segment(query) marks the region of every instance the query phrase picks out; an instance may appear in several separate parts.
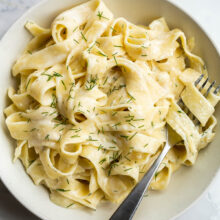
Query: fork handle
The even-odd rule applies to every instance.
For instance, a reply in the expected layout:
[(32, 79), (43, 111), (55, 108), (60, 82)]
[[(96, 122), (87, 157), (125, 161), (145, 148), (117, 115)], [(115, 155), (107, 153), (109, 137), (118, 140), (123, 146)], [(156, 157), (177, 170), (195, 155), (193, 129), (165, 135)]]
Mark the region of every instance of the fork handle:
[(121, 204), (112, 216), (111, 216), (110, 220), (131, 220), (143, 197), (149, 185), (159, 166), (166, 155), (170, 148), (169, 144), (166, 144), (164, 148), (157, 159), (155, 160), (153, 164), (148, 171), (144, 176), (142, 179), (135, 187), (127, 197)]

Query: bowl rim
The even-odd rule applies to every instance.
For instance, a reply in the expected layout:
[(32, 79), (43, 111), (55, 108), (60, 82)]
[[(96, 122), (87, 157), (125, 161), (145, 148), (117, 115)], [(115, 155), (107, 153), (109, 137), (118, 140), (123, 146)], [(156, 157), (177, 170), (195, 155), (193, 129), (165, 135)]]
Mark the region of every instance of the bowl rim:
[[(204, 34), (206, 37), (210, 42), (218, 55), (218, 56), (220, 60), (220, 47), (218, 47), (216, 42), (215, 41), (200, 23), (196, 17), (192, 17), (187, 11), (169, 0), (162, 0), (165, 1), (169, 6), (169, 4), (176, 9), (180, 11), (186, 16), (190, 18)], [(0, 172), (0, 180), (1, 180), (3, 184), (14, 198), (24, 207), (34, 215), (39, 218), (42, 219), (47, 220), (47, 218), (42, 212), (40, 213), (35, 210), (35, 209), (31, 208), (24, 202), (23, 201), (17, 193), (11, 189), (7, 183), (7, 182), (6, 178), (2, 178)], [(12, 29), (18, 25), (18, 23), (30, 13), (45, 3), (50, 0), (40, 0), (40, 1), (32, 6), (27, 10), (13, 23), (9, 27), (5, 33), (3, 35), (0, 40), (0, 48), (6, 38), (10, 33), (11, 29)], [(204, 196), (210, 188), (213, 182), (217, 175), (220, 175), (220, 167), (219, 167), (215, 174), (210, 180), (206, 187), (199, 196), (195, 199), (186, 207), (181, 211), (170, 219), (170, 220), (174, 220), (179, 217), (180, 217), (191, 208), (200, 200), (202, 196)], [(75, 3), (73, 0), (73, 4), (83, 3), (88, 1), (90, 0), (84, 0), (80, 1), (80, 2), (76, 0)]]

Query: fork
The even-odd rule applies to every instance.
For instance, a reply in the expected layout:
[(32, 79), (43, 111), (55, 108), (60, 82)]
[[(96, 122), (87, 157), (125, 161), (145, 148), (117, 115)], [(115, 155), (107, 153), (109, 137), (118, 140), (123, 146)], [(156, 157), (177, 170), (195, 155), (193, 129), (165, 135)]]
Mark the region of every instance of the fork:
[[(133, 217), (137, 209), (140, 204), (145, 193), (148, 187), (158, 168), (166, 155), (172, 147), (173, 146), (170, 141), (168, 134), (168, 129), (166, 124), (166, 142), (164, 147), (162, 151), (158, 157), (154, 162), (150, 168), (139, 183), (138, 183), (127, 197), (121, 204), (115, 212), (111, 217), (110, 220), (131, 220)], [(204, 92), (204, 96), (207, 97), (210, 92), (216, 81), (215, 81), (210, 84), (209, 88), (205, 91)], [(181, 107), (185, 109), (186, 114), (190, 114), (190, 110), (185, 106), (184, 108), (184, 104), (181, 98), (177, 103), (183, 106)], [(209, 79), (208, 76), (199, 89), (200, 93), (202, 91), (206, 85)], [(204, 76), (204, 74), (202, 74), (194, 83), (196, 87), (200, 83)], [(198, 119), (194, 116), (193, 117), (193, 121), (195, 125), (199, 125), (200, 123)], [(217, 86), (213, 93), (217, 94), (220, 89), (220, 85), (218, 86)]]

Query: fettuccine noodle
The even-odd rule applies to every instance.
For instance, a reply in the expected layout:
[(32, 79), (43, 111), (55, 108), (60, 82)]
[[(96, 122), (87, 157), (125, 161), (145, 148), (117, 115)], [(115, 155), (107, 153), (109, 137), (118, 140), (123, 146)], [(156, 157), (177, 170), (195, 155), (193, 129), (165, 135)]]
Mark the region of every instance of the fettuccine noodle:
[[(12, 101), (11, 105), (5, 109), (6, 123), (11, 135), (17, 142), (14, 160), (20, 158), (27, 172), (37, 185), (44, 184), (50, 191), (50, 197), (52, 201), (64, 207), (70, 207), (74, 204), (78, 204), (95, 209), (101, 200), (105, 199), (114, 202), (121, 202), (142, 177), (162, 150), (165, 140), (165, 124), (168, 123), (175, 145), (168, 153), (151, 183), (150, 188), (154, 190), (160, 190), (166, 188), (174, 171), (182, 165), (193, 165), (200, 149), (205, 147), (213, 139), (216, 120), (213, 115), (215, 106), (219, 100), (219, 95), (215, 95), (212, 89), (207, 98), (203, 95), (210, 83), (202, 91), (198, 90), (204, 80), (196, 87), (193, 82), (203, 73), (208, 75), (203, 60), (192, 53), (193, 41), (187, 41), (184, 33), (178, 29), (170, 30), (164, 18), (155, 19), (148, 27), (135, 25), (122, 18), (113, 18), (113, 15), (100, 0), (93, 0), (73, 8), (62, 13), (54, 20), (50, 29), (45, 29), (30, 21), (25, 26), (34, 37), (28, 44), (24, 52), (15, 63), (12, 71), (14, 77), (18, 76), (20, 80), (18, 91), (11, 87), (8, 91), (8, 95)], [(192, 120), (193, 116), (188, 115), (177, 103), (180, 98), (199, 121), (201, 125), (195, 125)]]

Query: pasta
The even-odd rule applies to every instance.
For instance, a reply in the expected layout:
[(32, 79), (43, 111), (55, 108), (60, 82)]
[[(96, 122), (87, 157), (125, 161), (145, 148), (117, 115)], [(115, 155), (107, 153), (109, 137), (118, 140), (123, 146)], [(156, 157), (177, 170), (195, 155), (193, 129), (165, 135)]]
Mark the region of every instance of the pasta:
[[(115, 202), (121, 202), (144, 175), (163, 148), (165, 140), (165, 126), (167, 122), (175, 145), (166, 156), (150, 186), (151, 190), (161, 190), (166, 188), (171, 178), (172, 173), (182, 165), (193, 165), (200, 150), (213, 140), (216, 120), (213, 114), (220, 97), (213, 93), (214, 87), (206, 98), (204, 94), (210, 83), (201, 91), (198, 89), (204, 81), (195, 86), (194, 81), (203, 73), (208, 74), (202, 59), (192, 53), (193, 46), (192, 41), (187, 41), (184, 33), (178, 29), (170, 30), (164, 18), (155, 19), (148, 27), (135, 25), (123, 18), (114, 18), (110, 10), (99, 0), (92, 0), (64, 12), (57, 16), (49, 29), (44, 28), (31, 21), (27, 22), (25, 26), (33, 36), (22, 55), (18, 58), (12, 69), (13, 76), (20, 79), (18, 90), (9, 87), (8, 95), (13, 103), (5, 109), (6, 123), (11, 135), (18, 142), (15, 150), (14, 161), (20, 158), (28, 174), (36, 185), (42, 184), (50, 190), (50, 197), (53, 202), (64, 207), (71, 208), (75, 204), (82, 205), (94, 209), (103, 199)], [(180, 98), (201, 124), (194, 125), (191, 116), (177, 103)]]

